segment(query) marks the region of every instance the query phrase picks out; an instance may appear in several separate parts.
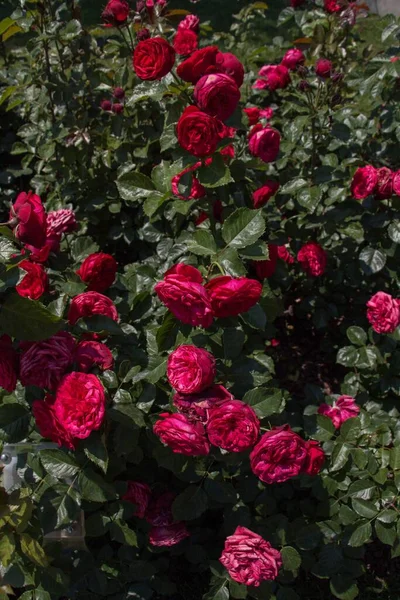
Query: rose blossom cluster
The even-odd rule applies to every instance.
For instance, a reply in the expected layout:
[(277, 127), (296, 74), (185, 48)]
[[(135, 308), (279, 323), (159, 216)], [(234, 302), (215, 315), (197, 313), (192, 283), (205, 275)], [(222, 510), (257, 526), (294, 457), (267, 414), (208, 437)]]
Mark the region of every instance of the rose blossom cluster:
[(259, 71), (258, 75), (259, 77), (253, 86), (253, 89), (274, 91), (278, 89), (284, 89), (291, 83), (290, 71), (295, 71), (305, 63), (305, 56), (301, 50), (293, 47), (286, 52), (279, 65), (264, 65)]
[(182, 263), (178, 263), (166, 272), (162, 281), (156, 284), (155, 290), (160, 300), (174, 315), (177, 319), (186, 324), (207, 328), (211, 326), (214, 318), (234, 317), (247, 311), (259, 301), (263, 287), (258, 281), (244, 277), (235, 278), (230, 276), (217, 276), (204, 285), (202, 273), (196, 268)]
[(400, 196), (400, 171), (394, 172), (386, 167), (376, 168), (371, 165), (367, 165), (364, 167), (359, 167), (354, 174), (351, 185), (351, 191), (353, 199), (362, 200), (373, 193), (378, 200), (388, 199), (395, 195)]
[(101, 100), (100, 106), (102, 110), (108, 112), (112, 112), (115, 114), (121, 114), (124, 108), (124, 104), (123, 102), (125, 97), (125, 93), (124, 89), (120, 87), (116, 87), (113, 91), (113, 97), (116, 101), (112, 101), (105, 99)]
[[(320, 245), (315, 242), (311, 241), (302, 246), (297, 255), (297, 260), (303, 270), (309, 275), (313, 277), (321, 276), (325, 271), (327, 260), (326, 253)], [(268, 260), (254, 261), (253, 265), (259, 279), (264, 279), (272, 276), (275, 272), (279, 258), (290, 265), (295, 262), (295, 258), (289, 251), (286, 245), (280, 246), (268, 243), (268, 250), (269, 256)]]

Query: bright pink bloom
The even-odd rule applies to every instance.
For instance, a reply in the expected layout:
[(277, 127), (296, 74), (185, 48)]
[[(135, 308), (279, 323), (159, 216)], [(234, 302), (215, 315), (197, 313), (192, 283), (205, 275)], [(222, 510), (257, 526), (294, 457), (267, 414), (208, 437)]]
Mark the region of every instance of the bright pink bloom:
[(385, 333), (393, 333), (400, 323), (400, 305), (399, 300), (395, 299), (389, 294), (380, 291), (370, 298), (370, 299), (367, 303), (367, 318), (375, 332), (380, 334)]
[(343, 423), (349, 419), (355, 417), (360, 413), (360, 409), (353, 397), (345, 395), (343, 395), (336, 400), (332, 406), (324, 403), (319, 406), (318, 413), (330, 418), (336, 428), (340, 428)]
[(326, 253), (320, 245), (315, 242), (307, 242), (300, 250), (297, 255), (297, 259), (304, 271), (308, 274), (315, 277), (323, 275), (325, 271), (327, 260)]
[(203, 425), (198, 422), (191, 422), (186, 415), (180, 414), (160, 413), (160, 420), (156, 422), (153, 428), (154, 433), (160, 438), (162, 442), (171, 448), (173, 452), (190, 456), (208, 455), (210, 449), (208, 441), (206, 437)]
[(75, 346), (75, 341), (71, 334), (64, 332), (59, 332), (46, 340), (38, 342), (22, 342), (20, 345), (22, 352), (20, 360), (20, 379), (23, 386), (33, 385), (49, 390), (55, 390), (61, 380), (73, 362)]
[(260, 424), (259, 420), (253, 408), (239, 400), (232, 400), (221, 403), (218, 407), (212, 407), (209, 411), (209, 418), (206, 425), (206, 430), (210, 443), (218, 447), (231, 452), (242, 452), (253, 447), (257, 440), (259, 434)]
[(171, 386), (177, 391), (184, 394), (195, 394), (201, 392), (212, 384), (216, 375), (215, 362), (214, 356), (204, 349), (191, 345), (181, 345), (169, 355), (167, 366), (167, 377)]

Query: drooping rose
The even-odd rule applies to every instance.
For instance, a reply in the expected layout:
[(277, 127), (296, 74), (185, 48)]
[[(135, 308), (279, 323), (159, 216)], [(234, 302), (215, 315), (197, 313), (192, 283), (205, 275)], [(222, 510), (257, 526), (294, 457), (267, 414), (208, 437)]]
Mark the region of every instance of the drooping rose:
[(290, 70), (295, 71), (299, 65), (303, 65), (305, 61), (305, 57), (302, 51), (296, 48), (292, 48), (287, 51), (282, 59), (281, 64), (286, 67)]
[(257, 534), (245, 527), (238, 526), (233, 535), (226, 538), (223, 552), (219, 560), (228, 571), (231, 578), (235, 581), (244, 585), (258, 587), (262, 582), (276, 579), (282, 564), (282, 558), (280, 552), (272, 547), (270, 543)]
[(144, 518), (150, 499), (151, 495), (151, 491), (150, 487), (146, 484), (135, 481), (128, 481), (127, 491), (122, 497), (123, 500), (130, 502), (136, 505), (136, 510), (134, 515), (140, 518)]
[(175, 49), (163, 38), (159, 37), (155, 37), (139, 42), (135, 48), (133, 55), (133, 67), (136, 74), (141, 80), (159, 80), (170, 72), (175, 62)]
[(82, 280), (86, 284), (89, 291), (105, 292), (113, 283), (115, 279), (117, 268), (117, 264), (113, 256), (100, 252), (91, 254), (85, 259), (80, 267), (76, 272)]
[(317, 441), (308, 441), (305, 443), (307, 451), (307, 457), (305, 463), (303, 467), (303, 472), (307, 474), (312, 476), (316, 476), (320, 471), (322, 467), (325, 460), (325, 454)]
[(351, 191), (353, 198), (360, 200), (365, 198), (371, 194), (372, 194), (375, 189), (376, 185), (378, 181), (378, 171), (372, 165), (366, 165), (368, 166), (358, 168), (354, 174), (351, 186)]
[(196, 394), (184, 394), (177, 392), (173, 398), (173, 404), (179, 411), (185, 413), (192, 419), (198, 419), (203, 422), (207, 421), (209, 411), (227, 401), (234, 399), (233, 395), (222, 385), (214, 384), (201, 392)]
[(77, 441), (71, 434), (59, 421), (54, 411), (54, 407), (55, 397), (47, 394), (44, 400), (37, 400), (32, 403), (32, 412), (35, 419), (36, 425), (42, 437), (49, 439), (60, 446), (64, 446), (70, 449), (74, 449)]
[(201, 162), (195, 163), (195, 165), (188, 167), (173, 177), (171, 181), (171, 188), (174, 195), (183, 200), (199, 199), (204, 197), (207, 193), (206, 189), (200, 183), (198, 179), (194, 175), (192, 178), (191, 188), (187, 197), (181, 194), (179, 190), (179, 185), (182, 179), (185, 175), (194, 171), (201, 166)]
[(272, 180), (267, 180), (263, 186), (254, 191), (252, 195), (254, 208), (256, 209), (260, 208), (266, 204), (271, 197), (275, 195), (278, 190), (280, 186), (278, 181)]
[(240, 400), (232, 400), (224, 402), (217, 407), (214, 407), (209, 410), (209, 417), (206, 426), (207, 435), (211, 444), (230, 452), (242, 452), (254, 446), (257, 440), (259, 434), (260, 424), (258, 417), (252, 408)]
[(92, 368), (96, 366), (102, 371), (112, 369), (114, 361), (113, 356), (109, 348), (104, 344), (97, 341), (88, 340), (86, 341), (82, 341), (77, 345), (74, 356), (74, 361), (80, 371), (89, 372)]
[(254, 474), (262, 481), (267, 484), (280, 483), (298, 475), (304, 468), (308, 454), (305, 441), (287, 425), (272, 429), (265, 433), (253, 450), (250, 455), (251, 468)]
[(261, 68), (258, 74), (261, 80), (265, 84), (263, 89), (267, 89), (271, 91), (274, 91), (278, 89), (284, 89), (289, 85), (291, 80), (289, 71), (287, 67), (281, 64), (282, 65), (266, 65)]
[(8, 335), (4, 334), (0, 336), (0, 387), (11, 393), (15, 390), (18, 376), (18, 356), (16, 351), (14, 350), (11, 339)]
[(124, 24), (127, 20), (129, 15), (129, 7), (128, 3), (124, 0), (110, 0), (107, 4), (102, 13), (102, 18), (105, 23), (109, 25), (115, 26), (119, 26)]
[(197, 33), (199, 30), (200, 20), (197, 16), (192, 14), (188, 14), (179, 24), (178, 26), (178, 30), (191, 30)]
[(393, 173), (389, 168), (383, 167), (377, 170), (377, 181), (375, 189), (375, 195), (379, 200), (388, 199), (392, 197), (393, 191)]
[(178, 142), (182, 148), (197, 157), (204, 157), (214, 153), (220, 140), (222, 139), (222, 123), (217, 119), (200, 110), (194, 106), (189, 106), (183, 112), (177, 124), (177, 134)]
[(167, 366), (167, 377), (171, 386), (177, 391), (184, 394), (195, 394), (200, 392), (210, 386), (213, 382), (216, 374), (215, 363), (215, 358), (207, 350), (191, 345), (181, 345), (169, 355)]
[(249, 138), (249, 150), (252, 155), (259, 158), (264, 162), (269, 163), (275, 161), (279, 153), (281, 136), (277, 130), (269, 126), (264, 127), (259, 123), (250, 131)]
[(149, 540), (152, 545), (161, 547), (164, 546), (169, 547), (177, 544), (190, 535), (186, 527), (185, 523), (181, 522), (177, 522), (167, 526), (152, 527), (149, 533)]
[(207, 283), (205, 287), (210, 297), (212, 308), (216, 317), (229, 317), (236, 316), (247, 311), (259, 301), (262, 290), (262, 285), (258, 281), (244, 277), (236, 278), (228, 276), (218, 276)]
[(115, 321), (118, 321), (118, 313), (116, 308), (111, 299), (104, 295), (94, 291), (89, 291), (78, 295), (72, 299), (70, 305), (68, 313), (68, 320), (70, 325), (74, 325), (80, 318), (90, 317), (95, 315), (99, 315), (108, 317)]
[(30, 191), (28, 194), (24, 192), (20, 193), (12, 207), (10, 213), (11, 226), (13, 227), (15, 237), (22, 243), (31, 245), (36, 248), (40, 248), (45, 244), (46, 238), (46, 213), (39, 196)]
[(356, 417), (359, 413), (360, 409), (353, 397), (345, 395), (343, 395), (336, 400), (332, 406), (325, 403), (321, 404), (318, 409), (318, 413), (329, 417), (336, 428), (340, 428), (343, 423), (350, 418)]
[(342, 5), (336, 0), (324, 0), (324, 7), (327, 12), (332, 14), (338, 12), (339, 12), (343, 9), (343, 5)]
[(326, 253), (320, 245), (311, 241), (302, 246), (297, 255), (297, 259), (304, 271), (308, 274), (315, 277), (320, 276), (325, 272), (327, 261)]
[(367, 303), (367, 318), (375, 332), (380, 333), (393, 333), (400, 323), (400, 308), (399, 301), (391, 296), (391, 295), (384, 292), (377, 292)]
[(15, 289), (20, 296), (28, 298), (32, 300), (38, 300), (46, 291), (48, 287), (48, 277), (46, 272), (41, 264), (31, 262), (26, 259), (19, 264), (19, 268), (20, 268), (27, 273), (17, 285)]
[(38, 342), (21, 342), (20, 347), (22, 351), (20, 359), (20, 379), (23, 386), (33, 385), (49, 390), (55, 390), (61, 380), (73, 362), (75, 346), (75, 341), (71, 334), (64, 332), (59, 332), (46, 340)]
[(216, 64), (218, 72), (223, 73), (227, 75), (233, 79), (238, 87), (239, 89), (243, 83), (244, 77), (244, 68), (242, 64), (237, 57), (233, 54), (229, 52), (221, 53), (223, 52), (218, 52), (216, 59)]
[(160, 419), (154, 425), (153, 430), (163, 443), (170, 447), (174, 453), (182, 454), (190, 456), (208, 455), (210, 448), (203, 426), (200, 422), (191, 422), (186, 415), (182, 414), (160, 413)]
[(218, 46), (208, 46), (196, 51), (187, 59), (178, 65), (177, 70), (177, 75), (184, 81), (194, 84), (204, 75), (217, 72), (216, 63), (216, 57), (219, 52)]
[(257, 275), (260, 279), (264, 279), (272, 276), (276, 270), (278, 255), (278, 247), (273, 244), (268, 244), (269, 259), (264, 261), (254, 261), (254, 264)]
[(178, 29), (176, 36), (174, 37), (173, 44), (176, 53), (181, 56), (188, 56), (192, 54), (197, 49), (198, 45), (198, 37), (195, 31), (188, 29)]
[(234, 80), (229, 76), (222, 73), (216, 73), (203, 76), (196, 84), (194, 91), (194, 98), (198, 107), (206, 113), (223, 121), (227, 119), (232, 115), (236, 108), (240, 99), (240, 91)]
[(322, 78), (327, 79), (325, 78), (330, 78), (332, 71), (333, 67), (331, 61), (327, 59), (323, 58), (319, 58), (321, 59), (318, 59), (315, 66), (315, 70), (316, 74)]
[(151, 497), (145, 516), (146, 520), (152, 525), (157, 527), (162, 526), (171, 525), (174, 521), (172, 511), (172, 504), (176, 496), (174, 492), (168, 491)]

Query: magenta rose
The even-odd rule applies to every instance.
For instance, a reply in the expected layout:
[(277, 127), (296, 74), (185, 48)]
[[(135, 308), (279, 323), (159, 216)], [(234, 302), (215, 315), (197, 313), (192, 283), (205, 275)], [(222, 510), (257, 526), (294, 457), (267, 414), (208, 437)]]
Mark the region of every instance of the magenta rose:
[(378, 171), (372, 165), (367, 165), (367, 166), (358, 168), (354, 174), (351, 186), (351, 191), (353, 198), (359, 200), (364, 199), (368, 196), (374, 192), (376, 185), (378, 181)]
[(244, 277), (236, 278), (228, 276), (219, 276), (214, 278), (205, 285), (206, 289), (210, 297), (212, 308), (216, 317), (229, 317), (236, 316), (247, 311), (259, 301), (262, 291), (262, 285), (258, 281)]
[(374, 331), (380, 334), (385, 333), (393, 333), (400, 323), (400, 308), (399, 301), (391, 296), (391, 295), (384, 292), (377, 292), (367, 303), (367, 317)]
[(158, 416), (162, 418), (154, 424), (153, 432), (160, 438), (162, 442), (171, 448), (173, 452), (190, 456), (208, 455), (210, 449), (203, 425), (198, 422), (191, 422), (186, 415), (180, 414), (162, 413)]
[(149, 533), (149, 539), (150, 543), (154, 546), (164, 546), (169, 547), (177, 544), (190, 535), (187, 529), (185, 524), (182, 522), (178, 522), (167, 526), (152, 527)]
[(282, 65), (293, 71), (297, 69), (298, 66), (303, 65), (305, 61), (305, 57), (302, 51), (296, 48), (288, 50), (285, 54), (281, 62)]
[(113, 356), (109, 348), (104, 344), (100, 342), (91, 340), (82, 341), (77, 345), (74, 356), (74, 361), (79, 371), (88, 372), (94, 367), (98, 367), (102, 371), (112, 369), (114, 361)]
[(238, 400), (231, 400), (223, 403), (216, 407), (211, 408), (209, 412), (209, 418), (206, 425), (206, 430), (210, 443), (218, 447), (231, 452), (241, 452), (253, 447), (257, 440), (259, 434), (260, 424), (258, 417), (252, 408), (243, 402)]
[(325, 79), (330, 77), (332, 73), (333, 66), (330, 60), (323, 58), (321, 58), (317, 60), (315, 67), (315, 71), (318, 76)]
[(132, 503), (136, 505), (136, 510), (134, 515), (140, 518), (144, 518), (150, 500), (151, 494), (150, 488), (147, 484), (134, 481), (128, 481), (127, 491), (122, 497), (122, 499), (128, 502)]
[(257, 209), (262, 207), (267, 204), (268, 200), (276, 194), (279, 188), (279, 182), (272, 180), (267, 180), (263, 186), (254, 191), (252, 195), (254, 208)]
[(46, 272), (42, 265), (25, 260), (19, 263), (19, 268), (26, 272), (21, 281), (17, 284), (15, 289), (20, 296), (28, 298), (32, 300), (37, 300), (48, 290), (48, 277)]
[(345, 421), (358, 415), (361, 410), (352, 396), (343, 395), (336, 400), (332, 406), (325, 403), (320, 405), (317, 412), (330, 418), (335, 427), (336, 428), (340, 428)]
[(61, 424), (54, 411), (55, 397), (47, 394), (44, 400), (38, 400), (33, 402), (32, 407), (32, 412), (35, 419), (36, 425), (42, 437), (49, 439), (60, 446), (64, 446), (70, 449), (75, 449), (77, 439)]
[(375, 189), (375, 197), (381, 200), (388, 199), (392, 196), (393, 192), (393, 173), (389, 168), (383, 167), (377, 170), (377, 181)]
[(219, 51), (216, 56), (216, 65), (218, 72), (226, 74), (234, 80), (239, 88), (243, 84), (244, 76), (244, 68), (242, 64), (237, 57), (233, 54), (228, 52), (223, 53)]
[(46, 213), (39, 196), (31, 192), (27, 194), (23, 192), (19, 194), (15, 202), (11, 208), (10, 215), (10, 224), (14, 229), (14, 236), (22, 243), (31, 245), (36, 248), (40, 248), (46, 243)]
[(69, 233), (76, 230), (78, 226), (75, 215), (74, 211), (70, 209), (59, 209), (59, 210), (48, 212), (46, 219), (46, 233), (47, 237), (51, 237), (53, 235), (60, 236), (64, 233)]
[(235, 581), (244, 585), (257, 587), (264, 581), (273, 580), (277, 578), (279, 571), (283, 564), (280, 552), (272, 547), (270, 543), (262, 538), (261, 536), (242, 526), (238, 526), (233, 535), (226, 538), (223, 552), (219, 560), (227, 570), (231, 578)]
[(118, 321), (118, 312), (112, 300), (106, 296), (96, 291), (89, 291), (78, 295), (71, 300), (68, 315), (68, 320), (70, 325), (74, 325), (80, 318), (85, 318), (97, 315), (105, 316), (115, 321)]
[(87, 283), (87, 290), (92, 291), (103, 292), (109, 288), (113, 283), (115, 279), (117, 268), (117, 263), (112, 255), (100, 252), (91, 254), (85, 259), (80, 267), (76, 272), (83, 282)]
[(193, 394), (198, 393), (210, 386), (213, 382), (216, 374), (214, 357), (206, 350), (190, 345), (181, 345), (169, 355), (167, 366), (167, 377), (170, 384), (176, 391), (185, 394)]
[(221, 120), (224, 121), (232, 115), (236, 108), (240, 99), (240, 92), (238, 87), (233, 79), (227, 75), (220, 73), (216, 73), (203, 76), (196, 84), (194, 91), (194, 98), (196, 103), (204, 112)]
[(197, 49), (198, 45), (198, 37), (195, 31), (188, 29), (178, 29), (177, 33), (173, 41), (173, 46), (176, 53), (180, 56), (188, 56), (193, 53)]
[(397, 195), (398, 196), (400, 196), (400, 170), (394, 173), (393, 174), (393, 193)]
[(199, 30), (200, 20), (197, 16), (192, 14), (188, 14), (179, 24), (178, 26), (178, 30), (183, 30), (188, 29), (193, 31), (197, 33)]
[(260, 85), (260, 89), (267, 89), (273, 91), (286, 88), (289, 84), (291, 80), (289, 71), (287, 67), (283, 65), (265, 65), (260, 69), (259, 74), (263, 86)]
[(269, 126), (263, 127), (261, 124), (257, 124), (251, 131), (249, 135), (249, 150), (252, 155), (259, 158), (264, 162), (269, 163), (275, 161), (279, 153), (281, 136), (277, 130)]
[(108, 25), (113, 26), (118, 26), (122, 25), (127, 21), (129, 14), (129, 6), (127, 0), (109, 0), (104, 9), (102, 13), (102, 18), (104, 22)]
[(4, 334), (0, 337), (0, 387), (10, 393), (15, 390), (18, 376), (18, 357), (17, 353), (13, 347), (11, 339), (8, 335)]
[(201, 162), (197, 162), (196, 164), (188, 167), (176, 175), (171, 179), (171, 188), (174, 195), (183, 200), (199, 199), (205, 196), (207, 193), (206, 189), (202, 186), (197, 178), (193, 174), (192, 179), (191, 188), (187, 197), (180, 193), (179, 187), (181, 180), (186, 174), (191, 173), (198, 169), (201, 165)]
[(177, 392), (173, 398), (173, 404), (179, 411), (185, 413), (192, 419), (197, 419), (203, 422), (207, 421), (210, 410), (222, 404), (223, 402), (234, 399), (233, 395), (222, 385), (214, 384), (201, 392), (196, 394), (184, 394)]
[(276, 269), (278, 257), (278, 247), (272, 244), (268, 244), (269, 259), (261, 261), (255, 261), (254, 265), (257, 275), (259, 279), (264, 279), (272, 276)]
[(325, 252), (320, 245), (315, 242), (307, 242), (300, 250), (297, 255), (297, 259), (304, 271), (308, 274), (315, 277), (320, 276), (325, 272), (327, 261), (326, 253)]

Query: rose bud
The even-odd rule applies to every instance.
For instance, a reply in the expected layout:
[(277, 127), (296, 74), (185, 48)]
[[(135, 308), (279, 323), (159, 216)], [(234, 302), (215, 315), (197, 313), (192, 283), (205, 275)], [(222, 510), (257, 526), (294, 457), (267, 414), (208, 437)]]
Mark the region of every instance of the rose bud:
[(261, 124), (257, 124), (250, 132), (249, 146), (249, 150), (252, 155), (261, 159), (262, 161), (267, 163), (275, 161), (279, 153), (281, 136), (277, 130), (269, 126), (264, 128)]
[(368, 165), (367, 166), (358, 168), (354, 174), (351, 186), (351, 191), (353, 198), (360, 200), (365, 198), (374, 192), (376, 185), (378, 181), (378, 170), (372, 166)]
[(197, 35), (193, 30), (189, 29), (178, 29), (176, 36), (174, 37), (173, 44), (175, 50), (178, 55), (183, 56), (187, 56), (192, 54), (197, 49), (198, 45), (198, 39)]
[(100, 105), (101, 109), (108, 112), (111, 111), (112, 106), (112, 102), (108, 100), (105, 99), (101, 101)]
[(95, 291), (88, 291), (74, 297), (71, 301), (68, 313), (68, 320), (70, 325), (74, 325), (79, 319), (90, 317), (97, 315), (105, 316), (115, 321), (118, 321), (118, 312), (112, 300), (102, 294)]
[(117, 268), (117, 264), (115, 260), (111, 255), (104, 253), (95, 253), (90, 255), (85, 259), (80, 267), (76, 272), (83, 282), (87, 283), (87, 290), (92, 291), (103, 292), (109, 288), (113, 283), (115, 279)]
[(112, 354), (108, 347), (104, 344), (97, 341), (88, 340), (86, 341), (81, 341), (77, 346), (74, 355), (74, 361), (79, 371), (88, 372), (94, 367), (98, 367), (102, 371), (108, 370), (112, 369), (114, 361)]
[(114, 114), (120, 114), (122, 113), (124, 109), (124, 105), (120, 103), (113, 103), (111, 109)]
[(41, 264), (33, 263), (27, 260), (24, 260), (17, 266), (27, 273), (17, 285), (15, 289), (20, 296), (28, 298), (32, 300), (37, 300), (48, 290), (48, 277), (46, 272)]
[(176, 391), (185, 394), (194, 394), (198, 393), (212, 385), (216, 374), (215, 363), (215, 359), (212, 354), (205, 350), (191, 345), (181, 345), (169, 355), (167, 366), (167, 377), (170, 384)]
[(109, 25), (115, 26), (119, 26), (124, 24), (127, 20), (129, 15), (129, 7), (128, 3), (124, 0), (109, 0), (105, 8), (102, 13), (102, 18), (105, 23)]
[(336, 400), (332, 406), (325, 403), (321, 404), (318, 409), (318, 414), (324, 415), (328, 417), (336, 428), (340, 428), (343, 423), (349, 419), (355, 417), (360, 413), (360, 409), (353, 397), (344, 395)]
[(341, 72), (337, 72), (337, 71), (333, 73), (331, 78), (334, 83), (338, 83), (342, 81), (344, 78), (344, 74)]
[(391, 296), (391, 295), (384, 292), (377, 292), (367, 303), (367, 317), (374, 331), (379, 334), (386, 333), (393, 333), (400, 323), (400, 305), (399, 301)]
[(142, 28), (137, 31), (136, 36), (138, 40), (139, 41), (143, 41), (148, 40), (151, 36), (150, 31), (146, 28)]
[(230, 452), (242, 452), (253, 447), (257, 440), (260, 428), (260, 423), (256, 414), (252, 408), (240, 400), (231, 400), (223, 403), (216, 407), (211, 408), (209, 412), (209, 418), (206, 425), (206, 429), (207, 435), (211, 444)]
[(149, 541), (153, 546), (164, 547), (170, 547), (177, 544), (190, 535), (184, 523), (182, 522), (178, 522), (167, 526), (152, 527), (149, 533)]
[(199, 32), (200, 19), (196, 16), (192, 14), (188, 14), (179, 24), (178, 27), (178, 31), (181, 30), (191, 30), (197, 33)]
[(218, 72), (223, 73), (227, 75), (233, 79), (238, 87), (240, 88), (243, 83), (244, 77), (244, 68), (242, 64), (237, 57), (233, 54), (228, 52), (223, 53), (218, 51), (216, 58), (216, 64)]
[(177, 75), (184, 81), (194, 84), (204, 75), (217, 72), (218, 70), (216, 66), (216, 57), (219, 52), (218, 46), (208, 46), (196, 51), (187, 59), (178, 65), (177, 70)]
[(304, 92), (311, 88), (310, 84), (305, 80), (301, 80), (298, 85), (298, 89), (303, 92)]
[(15, 390), (18, 376), (18, 357), (17, 353), (13, 347), (11, 339), (8, 335), (4, 334), (0, 336), (0, 387), (11, 393)]
[(315, 476), (319, 474), (325, 460), (325, 454), (317, 441), (308, 441), (305, 443), (308, 455), (304, 464), (302, 472), (311, 476)]
[(302, 51), (296, 48), (288, 50), (285, 54), (281, 62), (281, 64), (290, 70), (295, 71), (299, 66), (303, 65), (305, 61), (305, 57)]
[(393, 173), (389, 168), (383, 167), (377, 170), (377, 181), (375, 189), (375, 197), (381, 200), (391, 198), (393, 191)]
[(325, 272), (327, 261), (326, 253), (318, 243), (314, 242), (307, 242), (300, 250), (297, 255), (297, 259), (303, 269), (307, 274), (315, 277), (320, 276)]
[(205, 287), (210, 297), (215, 316), (223, 318), (236, 316), (247, 311), (259, 301), (262, 291), (262, 286), (258, 281), (244, 277), (236, 278), (228, 276), (218, 276), (207, 283)]
[(267, 180), (264, 185), (253, 192), (252, 196), (253, 200), (253, 205), (255, 209), (261, 208), (266, 204), (271, 197), (275, 195), (279, 188), (279, 182), (272, 180)]
[(260, 109), (256, 107), (249, 107), (242, 110), (247, 115), (249, 127), (250, 126), (252, 126), (258, 123), (260, 116)]
[(268, 260), (260, 261), (255, 261), (254, 265), (257, 275), (259, 279), (264, 279), (272, 276), (276, 270), (278, 255), (278, 247), (272, 244), (268, 244), (269, 258)]
[(46, 214), (39, 196), (30, 192), (26, 193), (22, 192), (18, 196), (11, 209), (10, 216), (10, 224), (14, 229), (14, 235), (21, 243), (28, 244), (40, 249), (46, 242)]
[(240, 92), (235, 82), (232, 78), (224, 74), (218, 73), (204, 76), (197, 82), (194, 91), (194, 98), (197, 104), (204, 112), (221, 120), (224, 121), (232, 115), (236, 108), (240, 99)]
[(125, 92), (123, 88), (121, 87), (116, 87), (115, 89), (114, 87), (113, 94), (114, 98), (121, 100), (123, 100), (125, 96)]
[(136, 74), (141, 80), (159, 80), (170, 72), (175, 62), (175, 50), (164, 38), (156, 37), (139, 42), (136, 47), (133, 54), (133, 67)]
[(286, 88), (289, 84), (291, 80), (289, 71), (287, 67), (283, 65), (265, 65), (259, 70), (259, 75), (265, 83), (265, 88), (271, 91), (274, 91), (278, 89), (282, 89)]
[(315, 66), (315, 70), (316, 74), (322, 78), (326, 79), (331, 77), (332, 67), (333, 69), (332, 62), (327, 59), (323, 58), (319, 58), (321, 59), (318, 59)]
[(282, 245), (277, 247), (278, 251), (278, 257), (282, 260), (288, 264), (293, 264), (295, 260), (293, 256), (290, 253), (286, 245)]
[(202, 424), (198, 422), (191, 422), (186, 415), (180, 414), (160, 413), (161, 420), (156, 422), (153, 428), (154, 433), (160, 438), (162, 442), (171, 448), (174, 453), (190, 456), (195, 456), (208, 455), (210, 450), (209, 444), (206, 437), (204, 428)]
[(140, 518), (144, 518), (151, 496), (151, 489), (147, 484), (134, 481), (128, 481), (127, 492), (122, 496), (122, 500), (132, 503), (137, 506), (134, 515)]
[(332, 14), (338, 12), (339, 12), (343, 9), (343, 5), (342, 5), (336, 0), (324, 0), (324, 7), (327, 12)]
[(185, 109), (178, 122), (177, 127), (177, 136), (180, 146), (187, 151), (197, 157), (204, 157), (214, 153), (221, 138), (222, 132), (222, 123), (217, 119), (200, 110), (194, 106), (190, 106)]

